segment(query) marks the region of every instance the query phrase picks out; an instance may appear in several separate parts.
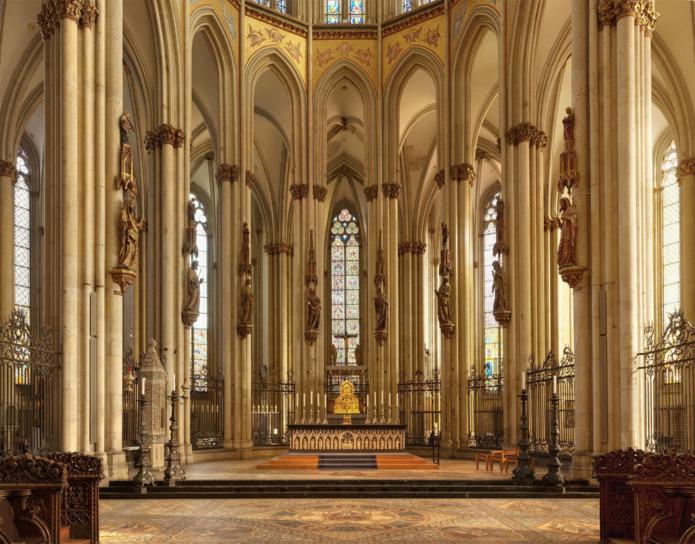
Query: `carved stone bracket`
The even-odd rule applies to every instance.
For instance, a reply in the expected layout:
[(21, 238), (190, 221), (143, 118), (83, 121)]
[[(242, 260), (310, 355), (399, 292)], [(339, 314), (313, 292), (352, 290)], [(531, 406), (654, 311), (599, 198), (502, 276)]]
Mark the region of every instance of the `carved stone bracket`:
[(320, 202), (324, 202), (327, 195), (327, 188), (323, 186), (314, 183), (313, 188), (313, 198), (319, 201)]
[(251, 171), (247, 169), (245, 179), (246, 184), (248, 187), (252, 187), (257, 185), (257, 178), (255, 174)]
[(538, 148), (545, 148), (547, 145), (547, 136), (545, 132), (528, 122), (523, 122), (511, 128), (506, 133), (506, 139), (507, 143), (515, 146), (522, 142), (527, 141)]
[(17, 175), (15, 164), (13, 162), (2, 160), (0, 160), (0, 177), (8, 177), (12, 179), (15, 184)]
[(679, 159), (676, 175), (677, 175), (678, 184), (682, 183), (683, 179), (689, 176), (695, 176), (695, 157), (690, 158), (683, 158)]
[(580, 281), (583, 275), (586, 270), (586, 268), (573, 265), (566, 266), (562, 266), (558, 268), (559, 273), (563, 280), (572, 288), (576, 288)]
[(308, 196), (308, 184), (291, 184), (290, 187), (290, 191), (292, 198), (296, 200), (300, 200)]
[(292, 244), (282, 243), (269, 243), (264, 245), (264, 251), (269, 255), (274, 255), (285, 254), (291, 257), (294, 255), (294, 250)]
[(238, 181), (240, 172), (239, 166), (228, 164), (222, 163), (218, 165), (216, 176), (218, 183), (228, 182), (233, 183)]

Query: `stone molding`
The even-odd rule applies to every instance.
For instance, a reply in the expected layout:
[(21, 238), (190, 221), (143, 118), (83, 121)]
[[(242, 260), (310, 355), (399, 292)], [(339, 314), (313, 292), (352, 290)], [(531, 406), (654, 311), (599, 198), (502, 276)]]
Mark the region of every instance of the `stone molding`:
[(378, 31), (369, 29), (353, 30), (349, 30), (342, 28), (322, 28), (313, 30), (312, 35), (313, 40), (332, 40), (355, 39), (378, 39)]
[(600, 26), (615, 25), (620, 18), (627, 16), (631, 16), (635, 18), (635, 22), (645, 29), (651, 34), (659, 17), (659, 13), (655, 9), (654, 3), (648, 0), (602, 0), (597, 8), (598, 22)]
[(398, 255), (401, 256), (406, 254), (421, 255), (425, 253), (426, 248), (426, 244), (422, 242), (412, 241), (405, 241), (398, 244)]
[(530, 145), (534, 145), (538, 148), (546, 148), (548, 140), (546, 133), (531, 123), (527, 122), (523, 122), (511, 128), (506, 133), (506, 137), (507, 143), (515, 146), (525, 141), (528, 141)]
[(292, 184), (289, 189), (292, 197), (295, 200), (300, 200), (308, 196), (308, 184)]
[(376, 199), (378, 195), (378, 185), (371, 185), (364, 188), (364, 190), (365, 196), (368, 202), (369, 202)]
[(685, 159), (679, 159), (679, 162), (676, 173), (679, 185), (683, 180), (686, 177), (695, 175), (695, 157)]
[(441, 15), (445, 13), (445, 7), (441, 4), (433, 4), (426, 7), (424, 7), (413, 12), (408, 12), (382, 25), (382, 35), (385, 37), (400, 31), (419, 24)]
[(308, 27), (301, 22), (292, 20), (283, 15), (278, 12), (272, 11), (259, 4), (253, 4), (248, 1), (245, 5), (245, 14), (255, 19), (290, 32), (303, 38), (306, 38), (308, 34)]
[(16, 176), (17, 176), (15, 164), (13, 162), (2, 160), (0, 160), (0, 177), (8, 177), (13, 179), (13, 183), (16, 182)]
[(155, 130), (147, 131), (144, 141), (145, 145), (145, 148), (148, 152), (163, 145), (171, 145), (175, 148), (179, 148), (182, 147), (185, 139), (183, 131), (181, 129), (177, 129), (169, 124), (163, 124)]
[(218, 183), (229, 182), (233, 183), (238, 181), (239, 177), (240, 169), (238, 165), (233, 165), (222, 163), (218, 165), (216, 176)]
[(327, 188), (323, 186), (314, 183), (313, 188), (313, 198), (319, 201), (320, 202), (324, 202), (327, 195)]
[(294, 256), (294, 252), (293, 245), (285, 243), (279, 242), (281, 243), (269, 243), (264, 245), (264, 251), (269, 255), (274, 255), (285, 254), (291, 257)]
[(391, 199), (398, 199), (400, 195), (401, 185), (397, 183), (387, 183), (382, 185), (382, 190), (385, 197)]
[(457, 165), (452, 165), (450, 168), (450, 177), (452, 181), (460, 182), (467, 181), (471, 187), (475, 179), (476, 175), (473, 165), (466, 163), (462, 163)]

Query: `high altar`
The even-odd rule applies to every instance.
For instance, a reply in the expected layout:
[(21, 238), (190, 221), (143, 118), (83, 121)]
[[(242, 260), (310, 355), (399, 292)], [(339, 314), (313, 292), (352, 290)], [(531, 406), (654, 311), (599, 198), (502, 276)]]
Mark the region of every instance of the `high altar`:
[(405, 447), (405, 433), (406, 425), (383, 422), (369, 422), (362, 424), (352, 424), (352, 415), (360, 414), (358, 398), (354, 395), (354, 386), (348, 379), (341, 384), (339, 395), (334, 404), (334, 413), (343, 415), (343, 424), (313, 422), (294, 424), (289, 424), (290, 451), (313, 452), (323, 451), (328, 452), (345, 451), (360, 452), (384, 452), (403, 451)]

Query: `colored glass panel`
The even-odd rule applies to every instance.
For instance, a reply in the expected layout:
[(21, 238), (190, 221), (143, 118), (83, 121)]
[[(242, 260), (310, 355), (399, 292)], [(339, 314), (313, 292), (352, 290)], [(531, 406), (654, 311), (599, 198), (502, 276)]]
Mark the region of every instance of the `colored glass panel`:
[(200, 299), (199, 314), (191, 329), (191, 359), (192, 366), (191, 371), (194, 376), (192, 380), (193, 388), (198, 391), (206, 391), (209, 365), (208, 339), (209, 329), (209, 317), (208, 290), (209, 280), (208, 276), (209, 270), (209, 245), (208, 222), (207, 214), (203, 204), (195, 195), (191, 194), (190, 199), (195, 209), (197, 257), (192, 254), (191, 261), (198, 261), (198, 276), (201, 281), (200, 288)]
[(493, 374), (499, 374), (502, 370), (502, 331), (493, 314), (494, 303), (493, 280), (493, 261), (497, 259), (493, 254), (493, 247), (496, 241), (496, 235), (497, 203), (500, 197), (500, 193), (496, 193), (488, 202), (485, 208), (483, 219), (482, 252), (482, 262), (483, 334), (484, 372), (488, 378)]
[[(14, 238), (13, 242), (14, 250), (14, 295), (15, 307), (25, 313), (28, 323), (31, 319), (31, 285), (32, 281), (31, 266), (31, 197), (29, 182), (30, 171), (27, 156), (21, 149), (16, 158), (16, 180), (14, 188)], [(26, 385), (31, 383), (31, 376), (28, 364), (15, 366), (15, 384), (20, 385)]]
[(677, 163), (677, 154), (675, 145), (673, 141), (664, 155), (661, 165), (662, 180), (661, 187), (661, 196), (662, 266), (662, 312), (664, 324), (668, 322), (668, 315), (680, 308), (680, 204), (680, 188), (678, 184), (676, 175)]
[(329, 24), (338, 24), (341, 22), (341, 18), (342, 4), (341, 0), (325, 0), (324, 7), (324, 14), (325, 22)]

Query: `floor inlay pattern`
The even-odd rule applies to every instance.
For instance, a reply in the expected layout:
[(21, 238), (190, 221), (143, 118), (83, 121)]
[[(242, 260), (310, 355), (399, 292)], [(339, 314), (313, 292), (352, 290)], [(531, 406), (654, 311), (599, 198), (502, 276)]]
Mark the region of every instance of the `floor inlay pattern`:
[(250, 544), (279, 543), (331, 543), (342, 544), (365, 543), (384, 544), (471, 543), (598, 543), (598, 500), (588, 499), (547, 500), (543, 499), (303, 499), (257, 499), (251, 500), (197, 499), (193, 500), (101, 500), (101, 544), (170, 543), (246, 543)]

